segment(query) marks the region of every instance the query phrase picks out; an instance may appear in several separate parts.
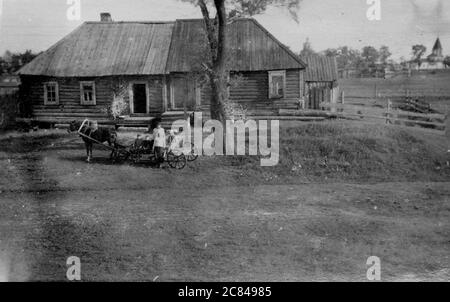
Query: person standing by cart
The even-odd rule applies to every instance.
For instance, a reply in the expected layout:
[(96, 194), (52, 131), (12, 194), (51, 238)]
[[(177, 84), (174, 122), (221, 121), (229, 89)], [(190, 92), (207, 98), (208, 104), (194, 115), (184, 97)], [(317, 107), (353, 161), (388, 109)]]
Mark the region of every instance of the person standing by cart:
[(161, 123), (162, 122), (158, 122), (156, 127), (153, 132), (154, 140), (153, 151), (155, 155), (157, 162), (159, 168), (161, 168), (162, 164), (164, 161), (164, 154), (166, 146), (166, 137), (164, 128), (162, 128)]

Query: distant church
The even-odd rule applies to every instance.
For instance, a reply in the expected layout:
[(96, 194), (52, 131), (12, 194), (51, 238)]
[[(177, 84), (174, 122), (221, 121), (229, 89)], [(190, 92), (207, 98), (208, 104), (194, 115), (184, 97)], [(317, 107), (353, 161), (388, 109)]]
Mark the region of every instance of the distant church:
[(437, 38), (437, 39), (432, 50), (432, 53), (426, 58), (421, 59), (421, 63), (420, 64), (416, 61), (411, 61), (410, 64), (410, 68), (416, 70), (430, 70), (445, 69), (446, 67), (444, 63), (444, 58), (442, 45), (439, 38)]

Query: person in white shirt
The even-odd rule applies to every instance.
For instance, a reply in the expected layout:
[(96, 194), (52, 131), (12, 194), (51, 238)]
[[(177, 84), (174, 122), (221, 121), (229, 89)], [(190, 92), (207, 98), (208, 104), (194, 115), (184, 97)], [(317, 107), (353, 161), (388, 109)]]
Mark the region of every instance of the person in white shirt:
[(163, 129), (160, 122), (159, 122), (153, 132), (154, 141), (153, 150), (155, 154), (159, 168), (161, 168), (161, 166), (164, 161), (164, 154), (166, 146), (166, 137), (164, 127)]

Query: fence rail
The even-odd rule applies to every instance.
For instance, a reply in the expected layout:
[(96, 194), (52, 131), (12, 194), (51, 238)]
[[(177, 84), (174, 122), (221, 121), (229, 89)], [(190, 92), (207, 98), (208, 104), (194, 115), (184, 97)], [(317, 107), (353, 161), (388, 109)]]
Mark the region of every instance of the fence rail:
[(383, 108), (343, 104), (323, 103), (319, 104), (322, 108), (330, 110), (339, 116), (351, 118), (359, 118), (361, 119), (366, 118), (383, 120), (387, 123), (392, 124), (398, 123), (406, 125), (406, 126), (417, 125), (432, 127), (438, 130), (445, 130), (449, 122), (447, 117), (443, 114), (430, 113), (430, 114), (411, 112), (392, 108), (392, 103), (388, 102), (387, 108)]

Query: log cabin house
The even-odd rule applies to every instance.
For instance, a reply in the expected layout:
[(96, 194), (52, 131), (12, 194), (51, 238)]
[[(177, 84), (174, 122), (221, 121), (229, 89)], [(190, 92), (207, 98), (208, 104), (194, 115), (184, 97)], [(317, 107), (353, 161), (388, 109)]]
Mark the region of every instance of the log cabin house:
[[(109, 13), (102, 13), (100, 22), (86, 22), (24, 67), (19, 72), (22, 81), (21, 98), (30, 106), (30, 116), (33, 120), (52, 123), (66, 123), (74, 119), (92, 118), (102, 123), (110, 123), (113, 119), (112, 109), (122, 103), (121, 114), (128, 123), (147, 123), (155, 117), (178, 119), (185, 112), (201, 111), (208, 112), (211, 93), (207, 83), (200, 76), (207, 46), (203, 20), (179, 20), (172, 22), (113, 22)], [(297, 108), (299, 100), (304, 97), (306, 64), (254, 19), (237, 19), (228, 26), (229, 76), (238, 79), (229, 89), (229, 99), (248, 109), (250, 115), (277, 115), (279, 109)]]

